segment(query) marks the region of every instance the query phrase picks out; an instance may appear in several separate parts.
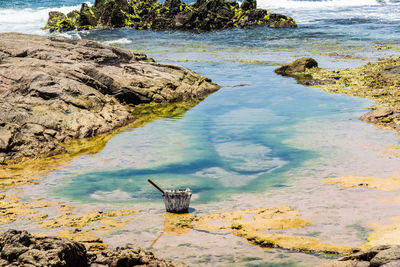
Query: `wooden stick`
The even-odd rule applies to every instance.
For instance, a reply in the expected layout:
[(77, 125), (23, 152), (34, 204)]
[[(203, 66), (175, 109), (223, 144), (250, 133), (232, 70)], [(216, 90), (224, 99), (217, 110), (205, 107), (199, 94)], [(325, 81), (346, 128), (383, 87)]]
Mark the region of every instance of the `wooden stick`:
[(164, 190), (163, 190), (152, 181), (149, 179), (146, 180), (151, 184), (157, 189), (164, 195), (165, 194)]

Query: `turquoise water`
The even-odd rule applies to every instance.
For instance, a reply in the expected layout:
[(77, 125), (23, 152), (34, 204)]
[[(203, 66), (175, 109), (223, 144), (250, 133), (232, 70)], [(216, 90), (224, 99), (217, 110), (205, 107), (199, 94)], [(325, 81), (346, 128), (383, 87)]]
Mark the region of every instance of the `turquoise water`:
[(120, 134), (111, 140), (103, 151), (93, 156), (88, 156), (74, 161), (71, 167), (54, 173), (54, 177), (63, 177), (64, 185), (55, 189), (54, 193), (73, 200), (109, 202), (134, 201), (146, 201), (160, 198), (159, 193), (146, 183), (146, 179), (151, 177), (165, 188), (178, 186), (183, 188), (190, 187), (195, 193), (197, 202), (206, 202), (224, 199), (234, 193), (247, 192), (260, 192), (286, 186), (286, 173), (301, 166), (305, 161), (321, 156), (314, 151), (304, 150), (286, 144), (287, 140), (304, 138), (294, 130), (289, 130), (302, 121), (324, 117), (334, 118), (338, 112), (349, 117), (358, 116), (361, 104), (366, 105), (365, 101), (355, 101), (352, 97), (332, 95), (298, 85), (292, 79), (279, 77), (272, 72), (275, 67), (251, 64), (218, 63), (203, 68), (201, 63), (187, 63), (186, 66), (213, 78), (215, 82), (223, 85), (246, 84), (239, 87), (225, 87), (211, 96), (179, 118), (160, 120), (147, 125), (143, 128), (133, 129)]
[[(335, 122), (352, 119), (356, 120), (363, 113), (362, 109), (370, 105), (368, 101), (345, 96), (332, 95), (296, 84), (292, 79), (278, 76), (272, 72), (276, 65), (288, 62), (299, 56), (313, 56), (325, 67), (351, 66), (361, 64), (362, 59), (341, 63), (323, 54), (328, 52), (351, 53), (356, 56), (380, 57), (397, 51), (377, 51), (374, 46), (381, 43), (395, 45), (400, 42), (400, 6), (397, 1), (354, 0), (304, 1), (275, 1), (263, 0), (258, 2), (258, 6), (293, 16), (299, 25), (299, 29), (270, 29), (263, 27), (251, 29), (237, 29), (198, 34), (168, 31), (138, 31), (130, 29), (98, 30), (87, 32), (72, 32), (61, 35), (69, 38), (89, 39), (146, 53), (160, 62), (181, 64), (211, 78), (223, 88), (183, 115), (176, 118), (164, 119), (149, 124), (142, 128), (128, 130), (114, 137), (100, 153), (76, 159), (67, 167), (48, 175), (51, 193), (62, 198), (85, 202), (109, 203), (126, 202), (145, 202), (160, 198), (159, 194), (147, 184), (146, 179), (151, 177), (164, 187), (190, 187), (194, 192), (194, 200), (201, 203), (221, 200), (238, 193), (249, 192), (261, 192), (287, 186), (291, 181), (291, 174), (308, 161), (326, 157), (323, 142), (320, 149), (295, 146), (290, 143), (310, 143), (296, 126), (303, 123), (315, 128), (311, 123), (314, 119)], [(0, 1), (0, 32), (13, 31), (42, 34), (49, 34), (39, 29), (45, 24), (49, 10), (57, 9), (65, 12), (79, 7), (80, 1)]]

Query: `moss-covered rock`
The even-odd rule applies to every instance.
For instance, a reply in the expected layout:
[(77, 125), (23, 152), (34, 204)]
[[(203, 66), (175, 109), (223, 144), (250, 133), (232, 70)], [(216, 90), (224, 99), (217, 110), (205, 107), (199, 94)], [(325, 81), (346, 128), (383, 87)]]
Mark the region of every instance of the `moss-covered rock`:
[(70, 18), (69, 18), (64, 14), (60, 12), (55, 11), (51, 11), (50, 13), (49, 11), (49, 18), (47, 23), (44, 28), (45, 29), (49, 29), (50, 32), (65, 32), (74, 30), (76, 22)]
[[(108, 27), (131, 27), (137, 29), (150, 29), (159, 30), (170, 29), (183, 30), (206, 31), (221, 29), (238, 28), (247, 28), (262, 25), (274, 28), (293, 28), (298, 26), (292, 18), (279, 14), (272, 14), (263, 9), (257, 9), (256, 0), (245, 0), (240, 7), (236, 1), (216, 0), (199, 0), (195, 3), (191, 5), (187, 5), (180, 0), (166, 0), (162, 5), (156, 0), (96, 0), (94, 6), (90, 7), (86, 4), (82, 4), (80, 12), (70, 13), (74, 16), (69, 17), (63, 16), (58, 11), (56, 16), (54, 12), (49, 13), (49, 21), (46, 26), (51, 32), (60, 31), (66, 31), (70, 29), (84, 30), (91, 29), (97, 26)], [(60, 28), (59, 24), (68, 24), (69, 27), (64, 26)]]
[(96, 26), (98, 23), (98, 19), (97, 17), (91, 8), (85, 3), (83, 3), (80, 10), (79, 15), (76, 21), (77, 23), (77, 29), (80, 30), (89, 30)]

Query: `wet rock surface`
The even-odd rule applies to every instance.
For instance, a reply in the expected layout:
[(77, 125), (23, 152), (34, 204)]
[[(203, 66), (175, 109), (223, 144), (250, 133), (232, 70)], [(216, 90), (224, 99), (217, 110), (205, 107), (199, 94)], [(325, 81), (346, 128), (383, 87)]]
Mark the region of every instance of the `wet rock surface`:
[(392, 246), (388, 245), (380, 245), (382, 246), (377, 246), (365, 251), (359, 252), (342, 258), (336, 261), (333, 261), (322, 265), (319, 267), (348, 267), (352, 266), (357, 267), (392, 267), (396, 267), (400, 266), (400, 245), (396, 245)]
[(40, 155), (53, 155), (66, 152), (60, 142), (99, 135), (128, 124), (134, 120), (130, 110), (137, 104), (153, 102), (162, 103), (187, 100), (204, 97), (220, 88), (207, 78), (185, 68), (175, 65), (160, 64), (143, 54), (136, 54), (124, 49), (102, 45), (92, 41), (83, 41), (60, 38), (11, 33), (0, 34), (0, 164), (15, 162)]
[(96, 0), (93, 6), (89, 7), (86, 3), (83, 3), (80, 10), (76, 10), (71, 12), (66, 15), (59, 12), (50, 12), (48, 22), (44, 28), (52, 32), (64, 32), (74, 30), (88, 30), (98, 27), (111, 27), (115, 28), (124, 27), (128, 27), (139, 29), (166, 30), (165, 29), (199, 31), (207, 31), (220, 29), (239, 28), (248, 28), (256, 26), (263, 25), (273, 28), (294, 28), (298, 26), (293, 19), (284, 15), (269, 13), (265, 10), (256, 8), (257, 4), (255, 0), (245, 0), (240, 6), (236, 1), (214, 0), (199, 0), (195, 3), (190, 5), (186, 4), (180, 0), (166, 0), (162, 5), (156, 0)]
[(84, 245), (77, 242), (66, 239), (54, 237), (36, 237), (30, 234), (26, 231), (9, 230), (0, 234), (0, 266), (30, 266), (45, 267), (53, 266), (62, 267), (79, 267), (94, 266), (92, 267), (111, 266), (125, 267), (134, 266), (161, 266), (165, 267), (186, 266), (185, 264), (161, 260), (156, 258), (153, 253), (131, 245), (128, 245), (122, 248), (118, 248), (114, 251), (107, 250), (97, 254), (88, 254)]
[(316, 67), (318, 67), (318, 65), (317, 61), (312, 58), (306, 57), (304, 57), (296, 60), (286, 65), (284, 65), (276, 69), (275, 68), (275, 73), (282, 75), (289, 76), (292, 74), (301, 73), (299, 72), (304, 72), (308, 69)]

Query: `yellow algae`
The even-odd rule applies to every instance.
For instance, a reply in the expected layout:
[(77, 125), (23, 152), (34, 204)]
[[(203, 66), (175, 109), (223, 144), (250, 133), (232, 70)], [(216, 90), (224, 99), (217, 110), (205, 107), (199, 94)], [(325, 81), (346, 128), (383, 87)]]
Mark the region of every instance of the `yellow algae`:
[[(286, 206), (283, 206), (278, 208), (256, 208), (218, 213), (218, 212), (202, 216), (196, 219), (196, 228), (204, 230), (214, 231), (226, 229), (231, 229), (233, 225), (239, 223), (242, 225), (248, 226), (258, 230), (262, 229), (269, 230), (275, 230), (297, 228), (311, 225), (311, 223), (303, 219), (298, 218), (301, 214), (290, 207)], [(246, 220), (246, 216), (252, 216), (251, 220)]]
[(396, 146), (385, 147), (385, 148), (383, 153), (387, 155), (390, 155), (396, 157), (400, 157), (400, 146), (398, 146), (394, 145)]
[(368, 233), (368, 242), (362, 246), (363, 248), (368, 249), (375, 246), (380, 245), (396, 245), (400, 243), (400, 216), (390, 218), (393, 224), (386, 224), (374, 223), (370, 225), (372, 232)]
[(131, 215), (140, 212), (140, 210), (136, 209), (125, 209), (121, 210), (115, 210), (109, 211), (104, 214), (105, 217), (117, 217)]
[[(61, 215), (53, 219), (48, 220), (40, 222), (40, 227), (45, 228), (82, 228), (87, 226), (92, 223), (97, 222), (108, 224), (111, 220), (105, 220), (103, 219), (130, 215), (138, 212), (138, 209), (126, 209), (124, 210), (115, 210), (106, 212), (100, 211), (93, 211), (85, 214), (79, 215), (75, 215), (69, 212)], [(115, 219), (114, 225), (118, 224)]]
[(395, 191), (400, 190), (400, 175), (393, 175), (389, 177), (385, 178), (381, 178), (370, 176), (362, 176), (350, 175), (348, 176), (339, 177), (333, 178), (326, 178), (321, 181), (328, 184), (337, 183), (341, 183), (341, 188), (358, 187), (366, 187), (384, 191)]
[(357, 56), (353, 54), (345, 53), (330, 52), (328, 53), (321, 53), (321, 55), (327, 55), (327, 56), (339, 59), (356, 59), (363, 60), (367, 59), (365, 57)]
[(183, 214), (177, 214), (169, 213), (167, 212), (164, 216), (164, 225), (163, 232), (170, 235), (184, 235), (190, 232), (190, 231), (193, 227), (192, 221), (196, 218), (196, 214), (189, 214), (191, 213)]
[(326, 243), (322, 243), (318, 238), (269, 233), (263, 232), (270, 230), (286, 230), (304, 227), (311, 225), (311, 222), (300, 218), (301, 213), (288, 206), (283, 206), (276, 208), (257, 208), (235, 211), (221, 212), (217, 212), (195, 218), (193, 222), (195, 229), (211, 231), (226, 230), (230, 230), (233, 234), (247, 239), (251, 244), (259, 246), (263, 248), (279, 248), (308, 253), (345, 254), (355, 252), (357, 248)]
[(287, 235), (279, 234), (272, 234), (260, 232), (255, 230), (250, 227), (242, 227), (241, 225), (237, 225), (236, 228), (231, 232), (235, 235), (245, 238), (252, 244), (259, 246), (263, 248), (278, 248), (307, 253), (315, 253), (338, 254), (349, 254), (359, 250), (358, 248), (347, 246), (342, 246), (333, 244), (323, 243), (317, 238), (312, 237), (296, 236)]
[(124, 220), (120, 220), (109, 218), (104, 218), (98, 221), (103, 225), (94, 229), (94, 230), (103, 231), (112, 231), (116, 229), (120, 229), (125, 227), (129, 222), (133, 221), (133, 218), (129, 218)]
[(62, 204), (58, 210), (58, 212), (61, 212), (70, 211), (77, 208), (77, 207), (72, 206), (68, 205)]
[(77, 157), (96, 153), (101, 151), (109, 140), (114, 136), (117, 131), (112, 132), (112, 133), (95, 137), (76, 140), (61, 144), (66, 149), (67, 153), (57, 155), (49, 157), (46, 155), (42, 155), (34, 159), (28, 158), (20, 159), (22, 162), (5, 165), (0, 165), (0, 190), (4, 191), (20, 185), (32, 183), (37, 183), (38, 179), (63, 166), (64, 163), (68, 162), (74, 158)]
[(105, 244), (104, 244), (102, 240), (90, 231), (78, 231), (72, 232), (68, 230), (64, 230), (64, 231), (54, 235), (53, 236), (64, 238), (68, 238), (73, 240), (84, 244), (86, 248), (89, 252), (98, 253), (108, 248), (109, 247)]
[[(21, 219), (35, 220), (48, 216), (45, 214), (37, 214), (39, 211), (35, 209), (39, 209), (56, 205), (57, 202), (45, 201), (41, 200), (37, 200), (31, 203), (24, 202), (15, 200), (6, 201), (2, 200), (4, 201), (0, 201), (0, 224), (5, 224), (13, 222), (17, 220), (21, 216), (35, 214), (37, 215), (29, 217), (21, 217)], [(12, 196), (11, 199), (15, 199)], [(5, 197), (8, 199), (8, 196)]]
[(138, 105), (133, 109), (132, 113), (137, 119), (132, 123), (133, 127), (141, 127), (148, 123), (152, 122), (152, 121), (164, 118), (171, 118), (180, 116), (186, 112), (186, 111), (195, 106), (202, 101), (204, 97), (188, 101), (169, 103), (161, 104), (163, 103), (154, 103), (142, 104)]
[(47, 218), (49, 216), (46, 214), (38, 214), (27, 218), (28, 220), (37, 221), (41, 221)]

